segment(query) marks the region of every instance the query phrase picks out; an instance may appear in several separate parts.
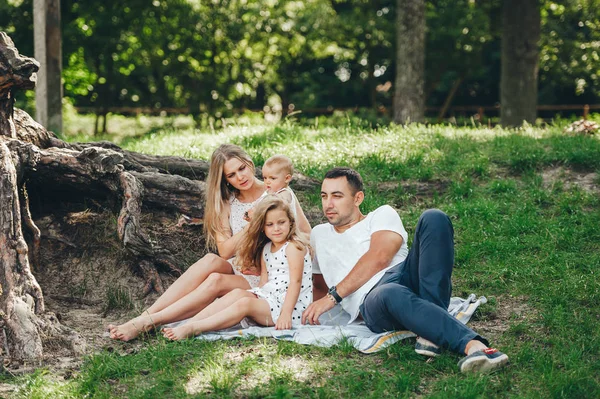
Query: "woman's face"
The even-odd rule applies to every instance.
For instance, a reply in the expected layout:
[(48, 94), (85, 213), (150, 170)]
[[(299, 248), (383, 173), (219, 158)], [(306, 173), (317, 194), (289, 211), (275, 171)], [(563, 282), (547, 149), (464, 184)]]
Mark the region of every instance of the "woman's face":
[(248, 165), (237, 158), (231, 158), (224, 163), (223, 170), (223, 174), (227, 182), (237, 189), (241, 191), (247, 190), (251, 188), (255, 180), (252, 168)]

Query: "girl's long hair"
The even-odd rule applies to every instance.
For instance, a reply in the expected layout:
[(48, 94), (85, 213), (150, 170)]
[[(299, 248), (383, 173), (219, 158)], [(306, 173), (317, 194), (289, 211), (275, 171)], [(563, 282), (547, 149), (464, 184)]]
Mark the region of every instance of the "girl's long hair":
[(224, 164), (232, 158), (236, 158), (251, 168), (254, 176), (255, 166), (251, 158), (241, 147), (231, 144), (221, 144), (213, 153), (211, 158), (208, 176), (206, 182), (207, 188), (205, 196), (205, 210), (203, 227), (206, 240), (206, 245), (207, 249), (212, 250), (216, 249), (216, 239), (219, 234), (226, 234), (225, 228), (221, 222), (221, 216), (225, 205), (232, 195), (237, 194), (239, 191), (229, 184), (224, 176), (223, 171)]
[(279, 197), (272, 195), (267, 195), (255, 208), (252, 220), (250, 221), (247, 233), (242, 240), (238, 249), (236, 262), (241, 265), (242, 270), (260, 271), (263, 248), (269, 241), (264, 231), (267, 213), (272, 210), (283, 210), (286, 214), (290, 221), (290, 230), (285, 240), (292, 243), (300, 250), (306, 248), (310, 249), (309, 241), (304, 233), (299, 232), (295, 219), (288, 203)]

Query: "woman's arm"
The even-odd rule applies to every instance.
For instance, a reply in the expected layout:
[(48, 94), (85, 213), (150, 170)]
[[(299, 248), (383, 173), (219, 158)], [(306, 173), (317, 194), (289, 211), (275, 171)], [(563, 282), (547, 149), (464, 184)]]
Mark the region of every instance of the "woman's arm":
[(216, 239), (218, 255), (224, 259), (231, 259), (235, 254), (243, 237), (247, 233), (248, 225), (244, 226), (242, 230), (233, 235), (229, 224), (230, 208), (229, 204), (227, 204), (221, 216), (220, 221), (222, 228), (225, 233), (217, 235)]
[(295, 199), (295, 207), (296, 221), (299, 231), (306, 234), (309, 237), (311, 232), (311, 227), (302, 209), (297, 197), (293, 191), (289, 188), (283, 190), (276, 194), (276, 195), (285, 200), (288, 204), (292, 204)]
[(281, 311), (280, 315), (275, 326), (277, 330), (290, 329), (292, 325), (291, 323), (293, 310), (297, 303), (300, 294), (304, 264), (304, 256), (307, 250), (306, 248), (300, 250), (293, 244), (289, 244), (286, 249), (286, 253), (289, 267), (289, 285)]
[(311, 227), (303, 211), (297, 198), (296, 199), (296, 209), (298, 228), (300, 231), (304, 233), (308, 236), (310, 236), (311, 232)]

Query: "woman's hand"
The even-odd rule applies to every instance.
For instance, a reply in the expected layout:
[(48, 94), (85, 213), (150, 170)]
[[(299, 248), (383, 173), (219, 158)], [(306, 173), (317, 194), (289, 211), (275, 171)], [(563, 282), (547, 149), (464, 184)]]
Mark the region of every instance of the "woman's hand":
[(292, 319), (291, 313), (290, 315), (281, 313), (276, 323), (275, 328), (277, 330), (287, 330), (291, 329)]

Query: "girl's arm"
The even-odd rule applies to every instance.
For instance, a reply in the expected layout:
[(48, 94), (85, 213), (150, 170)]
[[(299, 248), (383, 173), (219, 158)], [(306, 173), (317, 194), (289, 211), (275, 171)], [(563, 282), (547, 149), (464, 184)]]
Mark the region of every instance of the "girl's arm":
[(260, 264), (261, 271), (259, 283), (258, 287), (262, 287), (267, 283), (268, 279), (268, 274), (264, 257), (262, 255), (261, 257), (261, 266)]
[(307, 250), (306, 248), (300, 250), (293, 244), (289, 244), (286, 249), (286, 253), (289, 266), (289, 284), (281, 312), (275, 327), (277, 330), (290, 329), (292, 325), (292, 314), (298, 300), (301, 288), (302, 278), (304, 267), (304, 256)]

